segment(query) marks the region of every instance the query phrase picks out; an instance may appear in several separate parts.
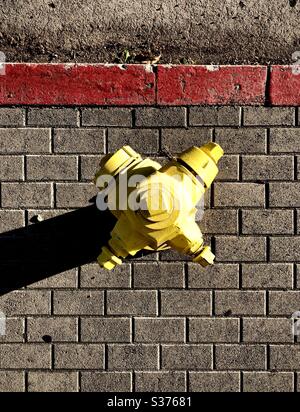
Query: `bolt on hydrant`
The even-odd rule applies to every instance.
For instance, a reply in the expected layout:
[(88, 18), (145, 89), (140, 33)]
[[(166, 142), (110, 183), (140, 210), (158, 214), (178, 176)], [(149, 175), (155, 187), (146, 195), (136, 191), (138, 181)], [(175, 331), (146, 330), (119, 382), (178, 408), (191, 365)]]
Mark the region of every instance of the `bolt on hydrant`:
[(210, 142), (200, 147), (191, 147), (163, 166), (148, 158), (144, 159), (129, 146), (124, 146), (114, 154), (108, 154), (100, 161), (100, 169), (93, 180), (100, 191), (97, 197), (97, 207), (102, 210), (109, 209), (118, 220), (112, 231), (108, 245), (103, 247), (98, 259), (100, 266), (110, 270), (122, 263), (122, 259), (129, 255), (133, 256), (142, 249), (157, 251), (173, 248), (182, 253), (191, 256), (193, 261), (203, 266), (213, 264), (214, 256), (209, 246), (205, 246), (202, 233), (196, 221), (197, 206), (202, 205), (205, 191), (210, 187), (218, 172), (217, 164), (224, 153), (221, 147), (217, 143)]

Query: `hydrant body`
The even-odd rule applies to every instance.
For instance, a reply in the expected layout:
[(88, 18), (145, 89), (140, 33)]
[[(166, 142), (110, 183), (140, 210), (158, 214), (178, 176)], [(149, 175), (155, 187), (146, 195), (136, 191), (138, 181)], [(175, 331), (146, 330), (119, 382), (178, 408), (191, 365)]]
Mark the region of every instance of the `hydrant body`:
[(149, 159), (144, 159), (129, 146), (125, 146), (112, 155), (108, 155), (102, 159), (99, 172), (95, 175), (95, 183), (100, 191), (97, 198), (97, 204), (99, 208), (108, 207), (118, 220), (112, 232), (108, 245), (103, 247), (98, 259), (99, 264), (104, 268), (112, 269), (129, 255), (133, 256), (142, 249), (155, 250), (162, 250), (173, 248), (180, 252), (191, 256), (193, 261), (205, 266), (213, 263), (214, 257), (209, 246), (204, 246), (203, 236), (196, 220), (197, 205), (203, 198), (205, 192), (210, 186), (218, 172), (217, 164), (223, 153), (222, 148), (215, 143), (210, 142), (200, 148), (193, 147), (185, 151), (162, 167), (160, 164)]

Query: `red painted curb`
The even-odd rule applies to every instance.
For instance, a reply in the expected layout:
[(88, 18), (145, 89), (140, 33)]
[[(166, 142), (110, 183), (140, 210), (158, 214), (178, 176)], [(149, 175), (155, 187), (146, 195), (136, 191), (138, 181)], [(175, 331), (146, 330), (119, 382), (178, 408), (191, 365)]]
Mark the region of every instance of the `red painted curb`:
[(272, 66), (270, 72), (270, 83), (269, 100), (271, 105), (282, 105), (293, 106), (300, 105), (300, 65), (293, 65), (291, 66)]
[(280, 105), (294, 106), (300, 104), (300, 66), (271, 66), (269, 80), (267, 66), (213, 66), (161, 65), (154, 67), (147, 65), (80, 64), (44, 64), (22, 63), (7, 63), (0, 70), (0, 105), (116, 105), (120, 106), (145, 105), (228, 105), (236, 104), (243, 105), (261, 105), (267, 103), (275, 106)]
[(124, 105), (150, 105), (155, 104), (155, 76), (150, 66), (140, 65), (114, 65), (92, 64), (35, 64), (11, 63), (4, 66), (5, 72), (0, 74), (0, 105), (18, 104), (27, 105)]
[(200, 104), (214, 105), (243, 104), (263, 104), (265, 101), (265, 90), (267, 75), (267, 68), (264, 66), (169, 66), (158, 66), (158, 104), (165, 105)]

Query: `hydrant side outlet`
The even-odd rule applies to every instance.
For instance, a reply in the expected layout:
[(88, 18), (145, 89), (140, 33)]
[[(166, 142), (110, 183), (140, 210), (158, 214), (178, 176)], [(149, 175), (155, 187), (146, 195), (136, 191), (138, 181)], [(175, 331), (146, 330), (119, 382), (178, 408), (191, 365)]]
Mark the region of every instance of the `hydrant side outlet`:
[(129, 255), (133, 256), (142, 249), (155, 250), (163, 250), (171, 247), (180, 252), (191, 256), (193, 261), (203, 266), (213, 264), (214, 256), (209, 247), (204, 245), (202, 233), (196, 221), (197, 206), (202, 199), (205, 192), (211, 185), (218, 172), (217, 164), (224, 153), (221, 147), (217, 143), (210, 142), (200, 147), (192, 147), (182, 153), (175, 159), (162, 166), (158, 163), (149, 159), (144, 159), (129, 146), (124, 146), (115, 153), (105, 156), (100, 163), (100, 170), (96, 173), (94, 181), (99, 190), (97, 198), (97, 205), (99, 209), (109, 208), (118, 220), (111, 233), (111, 238), (98, 257), (98, 261), (101, 266), (109, 270), (122, 263), (122, 259)]

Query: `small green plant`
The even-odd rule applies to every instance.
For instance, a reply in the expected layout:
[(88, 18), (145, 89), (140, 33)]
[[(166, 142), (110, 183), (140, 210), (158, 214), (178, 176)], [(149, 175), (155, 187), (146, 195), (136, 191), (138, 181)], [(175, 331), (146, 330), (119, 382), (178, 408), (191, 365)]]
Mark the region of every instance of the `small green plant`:
[(124, 63), (129, 63), (129, 61), (130, 61), (132, 57), (129, 51), (130, 50), (125, 49), (123, 52), (123, 59)]

